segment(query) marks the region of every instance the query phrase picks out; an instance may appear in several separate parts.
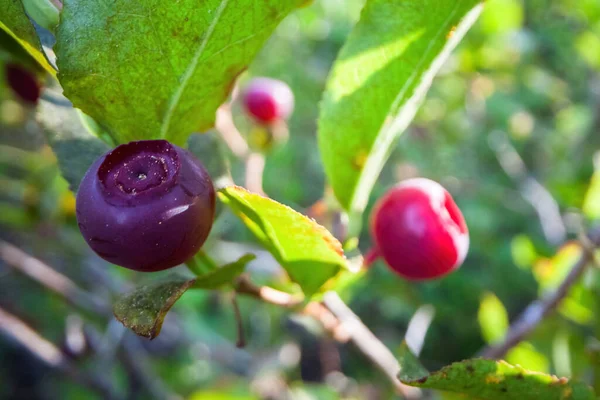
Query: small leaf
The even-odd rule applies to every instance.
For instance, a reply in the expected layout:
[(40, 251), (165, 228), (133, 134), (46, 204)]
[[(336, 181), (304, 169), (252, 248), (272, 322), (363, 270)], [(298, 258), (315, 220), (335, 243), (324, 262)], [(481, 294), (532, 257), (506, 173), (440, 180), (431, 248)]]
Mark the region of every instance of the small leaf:
[(588, 219), (592, 220), (596, 220), (600, 219), (600, 168), (596, 170), (592, 176), (587, 192), (584, 198), (582, 209), (584, 214)]
[(196, 279), (189, 279), (180, 277), (176, 277), (168, 281), (163, 281), (156, 283), (139, 287), (133, 292), (125, 295), (118, 299), (113, 308), (114, 315), (123, 325), (132, 330), (137, 334), (146, 338), (153, 339), (158, 336), (161, 330), (164, 319), (167, 313), (178, 299), (193, 285)]
[(336, 275), (342, 268), (349, 269), (348, 264), (343, 254), (341, 244), (324, 228), (312, 220), (288, 207), (268, 198), (247, 191), (241, 187), (232, 186), (222, 189), (219, 193), (219, 197), (247, 226), (252, 232), (272, 254), (288, 273), (291, 279), (300, 285), (307, 297), (317, 292), (328, 280)]
[(182, 146), (191, 132), (208, 130), (214, 123), (216, 110), (225, 100), (236, 78), (249, 64), (282, 19), (305, 0), (203, 0), (183, 0), (175, 1), (153, 0), (115, 0), (111, 1), (65, 0), (57, 33), (56, 54), (60, 71), (59, 78), (67, 96), (73, 103), (108, 129), (117, 143), (135, 140), (163, 138)]
[(253, 254), (246, 254), (236, 261), (222, 266), (217, 269), (210, 272), (197, 278), (192, 288), (207, 289), (217, 289), (228, 284), (232, 284), (234, 280), (244, 272), (247, 264), (257, 257)]
[(499, 361), (483, 359), (472, 359), (451, 364), (436, 372), (428, 373), (404, 343), (400, 351), (399, 363), (402, 367), (399, 377), (402, 382), (409, 385), (423, 388), (434, 389), (464, 394), (478, 399), (495, 400), (510, 400), (514, 399), (525, 400), (592, 400), (596, 398), (592, 389), (586, 384), (538, 372), (530, 371), (518, 366), (511, 365), (504, 361)]
[(355, 215), (364, 211), (372, 188), (391, 151), (391, 147), (399, 135), (410, 124), (434, 77), (449, 55), (476, 19), (482, 8), (480, 0), (368, 0), (362, 12), (360, 20), (343, 47), (330, 74), (321, 105), (319, 123), (319, 145), (326, 173), (336, 196), (343, 208)]
[(478, 319), (483, 337), (487, 343), (495, 343), (502, 340), (508, 330), (509, 322), (508, 314), (502, 302), (492, 293), (485, 293), (481, 301), (478, 313)]
[(59, 11), (55, 4), (50, 0), (22, 0), (23, 5), (26, 12), (37, 24), (51, 32), (53, 32), (59, 21)]
[(78, 112), (71, 107), (60, 106), (46, 101), (41, 101), (38, 107), (36, 119), (44, 129), (49, 143), (56, 155), (61, 173), (68, 183), (71, 190), (77, 192), (81, 180), (92, 163), (109, 150), (109, 146), (99, 139), (91, 134), (83, 124)]
[(52, 67), (47, 59), (38, 36), (33, 25), (26, 14), (21, 0), (0, 0), (0, 29), (4, 31), (19, 43), (27, 53), (31, 55), (44, 70), (56, 77), (56, 70)]

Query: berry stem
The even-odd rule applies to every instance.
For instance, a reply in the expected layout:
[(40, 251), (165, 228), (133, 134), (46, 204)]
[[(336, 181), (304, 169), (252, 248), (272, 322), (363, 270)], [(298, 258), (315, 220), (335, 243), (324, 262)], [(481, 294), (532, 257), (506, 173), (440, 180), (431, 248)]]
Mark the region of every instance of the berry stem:
[(363, 266), (363, 268), (367, 269), (371, 267), (374, 262), (378, 260), (381, 256), (379, 249), (375, 246), (370, 249), (367, 252), (364, 257)]
[(218, 269), (218, 266), (211, 257), (207, 255), (204, 251), (200, 250), (192, 258), (188, 260), (185, 264), (192, 273), (197, 276), (202, 276), (207, 274), (214, 270)]
[(232, 298), (232, 303), (233, 307), (237, 330), (237, 336), (236, 347), (241, 348), (245, 347), (246, 345), (245, 332), (244, 328), (242, 315), (237, 301), (237, 297), (235, 291)]

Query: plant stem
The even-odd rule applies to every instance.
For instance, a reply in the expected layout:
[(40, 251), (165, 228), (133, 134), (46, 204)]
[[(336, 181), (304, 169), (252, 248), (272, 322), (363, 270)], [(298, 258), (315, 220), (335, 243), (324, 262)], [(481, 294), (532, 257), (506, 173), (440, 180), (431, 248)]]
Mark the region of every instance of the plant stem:
[(200, 250), (192, 258), (188, 260), (185, 264), (192, 273), (197, 276), (202, 276), (207, 274), (214, 270), (218, 269), (218, 266), (211, 257), (207, 255), (204, 251)]
[(379, 259), (381, 255), (380, 256), (379, 249), (375, 246), (370, 249), (367, 252), (364, 257), (363, 264), (363, 268), (367, 269), (371, 267), (373, 263)]
[(587, 266), (593, 261), (594, 255), (592, 250), (582, 246), (582, 254), (573, 266), (568, 274), (560, 285), (555, 290), (544, 297), (533, 302), (528, 306), (511, 326), (507, 334), (501, 343), (488, 347), (479, 352), (478, 355), (485, 358), (501, 358), (512, 348), (525, 339), (539, 324), (546, 316), (552, 312), (567, 295), (569, 290), (582, 274)]

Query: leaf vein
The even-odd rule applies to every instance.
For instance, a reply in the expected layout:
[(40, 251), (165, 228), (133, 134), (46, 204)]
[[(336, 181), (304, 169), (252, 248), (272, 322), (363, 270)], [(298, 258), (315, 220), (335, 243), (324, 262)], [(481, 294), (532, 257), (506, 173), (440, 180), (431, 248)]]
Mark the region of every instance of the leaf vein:
[(163, 118), (160, 134), (161, 138), (166, 138), (170, 125), (172, 117), (184, 91), (192, 77), (198, 65), (200, 59), (218, 23), (223, 12), (228, 4), (229, 0), (222, 0), (218, 7), (213, 20), (207, 30), (202, 42), (192, 58), (182, 78), (180, 83), (177, 87), (170, 100), (168, 109)]

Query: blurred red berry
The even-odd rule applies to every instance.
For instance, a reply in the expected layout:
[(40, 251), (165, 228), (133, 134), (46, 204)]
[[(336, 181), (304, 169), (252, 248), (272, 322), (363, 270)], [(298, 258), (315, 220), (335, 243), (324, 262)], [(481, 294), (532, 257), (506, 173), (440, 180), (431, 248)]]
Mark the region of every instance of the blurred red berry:
[(5, 75), (7, 84), (20, 99), (31, 104), (36, 104), (41, 94), (41, 87), (38, 82), (34, 73), (20, 65), (16, 64), (7, 64), (5, 67)]
[(279, 120), (286, 120), (291, 114), (294, 107), (294, 96), (292, 91), (288, 85), (284, 82), (279, 80), (268, 78), (254, 78), (248, 85), (243, 92), (243, 102), (246, 112), (258, 122), (264, 124), (270, 124)]
[(404, 181), (386, 193), (375, 206), (371, 221), (371, 232), (375, 245), (374, 251), (368, 257), (372, 262), (374, 254), (382, 257), (390, 268), (403, 277), (410, 280), (427, 280), (441, 277), (458, 268), (465, 259), (469, 245), (469, 234), (463, 215), (448, 192), (439, 183), (423, 178), (417, 178)]

